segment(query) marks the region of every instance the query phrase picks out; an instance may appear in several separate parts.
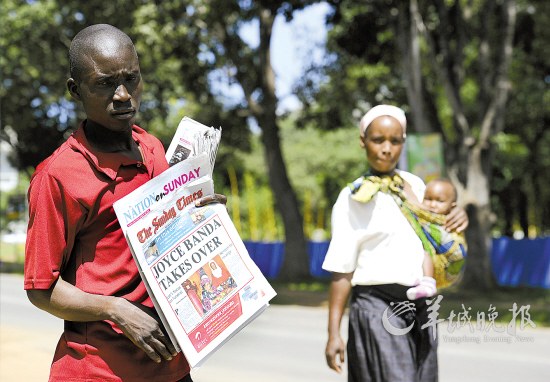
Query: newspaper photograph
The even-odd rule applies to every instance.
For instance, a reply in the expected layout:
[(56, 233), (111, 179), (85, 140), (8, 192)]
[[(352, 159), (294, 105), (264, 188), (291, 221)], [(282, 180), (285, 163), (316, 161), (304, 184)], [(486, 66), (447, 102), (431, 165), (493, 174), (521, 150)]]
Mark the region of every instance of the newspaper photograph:
[(221, 128), (209, 127), (186, 116), (180, 122), (177, 128), (174, 136), (166, 152), (166, 158), (170, 166), (171, 166), (190, 157), (205, 153), (209, 156), (212, 169), (214, 166), (215, 160), (221, 137)]

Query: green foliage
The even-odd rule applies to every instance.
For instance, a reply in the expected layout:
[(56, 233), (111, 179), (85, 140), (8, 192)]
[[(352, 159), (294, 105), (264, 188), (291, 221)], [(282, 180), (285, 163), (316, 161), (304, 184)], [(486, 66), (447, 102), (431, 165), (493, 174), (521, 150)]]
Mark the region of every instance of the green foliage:
[[(419, 33), (419, 39), (423, 93), (414, 95), (423, 97), (428, 121), (433, 131), (441, 131), (444, 137), (447, 167), (456, 166), (460, 182), (467, 184), (466, 153), (478, 141), (484, 116), (493, 96), (499, 92), (495, 80), (500, 73), (501, 53), (498, 49), (505, 33), (503, 28), (504, 2), (478, 1), (472, 2), (446, 1), (434, 3), (418, 2), (419, 10), (433, 45), (429, 44), (424, 34)], [(389, 103), (403, 106), (410, 117), (415, 111), (407, 108), (412, 105), (406, 79), (412, 68), (403, 64), (407, 53), (399, 39), (410, 29), (411, 17), (410, 3), (388, 0), (372, 0), (361, 2), (340, 0), (328, 2), (335, 7), (327, 23), (330, 28), (327, 44), (330, 60), (322, 67), (313, 67), (297, 89), (306, 107), (299, 119), (301, 126), (313, 120), (316, 128), (333, 129), (356, 124), (363, 113), (373, 104)], [(509, 78), (511, 89), (506, 107), (495, 118), (489, 135), (493, 138), (482, 149), (483, 165), (493, 169), (487, 172), (493, 195), (493, 208), (497, 213), (497, 226), (508, 217), (502, 214), (507, 209), (523, 209), (520, 205), (512, 206), (506, 202), (522, 192), (529, 201), (531, 225), (539, 227), (537, 233), (548, 232), (548, 207), (536, 208), (550, 205), (550, 192), (542, 185), (548, 182), (548, 134), (545, 129), (549, 122), (549, 69), (547, 57), (550, 53), (548, 25), (550, 5), (544, 1), (517, 1), (517, 19)], [(448, 95), (454, 91), (469, 126), (469, 131), (466, 135), (457, 125), (456, 105), (452, 105)], [(451, 89), (442, 83), (441, 74), (448, 76)], [(411, 131), (416, 129), (410, 118)], [(315, 82), (320, 78), (328, 79), (320, 83)]]
[(305, 106), (304, 113), (299, 117), (300, 125), (315, 124), (315, 128), (331, 130), (343, 127), (356, 126), (362, 115), (375, 103), (389, 103), (401, 105), (406, 98), (401, 78), (402, 69), (395, 34), (391, 28), (396, 22), (395, 13), (397, 9), (393, 3), (381, 0), (359, 2), (349, 1), (328, 1), (335, 6), (327, 21), (328, 31), (327, 49), (330, 59), (319, 66), (312, 66), (296, 87), (298, 97)]
[[(285, 161), (289, 170), (289, 176), (292, 184), (304, 209), (306, 208), (306, 195), (309, 195), (309, 206), (312, 218), (304, 229), (308, 233), (312, 233), (318, 227), (330, 233), (330, 210), (342, 188), (365, 172), (365, 161), (360, 160), (364, 155), (359, 146), (358, 130), (354, 127), (327, 132), (321, 131), (311, 126), (298, 129), (296, 125), (296, 118), (291, 115), (282, 122), (281, 136)], [(255, 193), (245, 193), (239, 188), (241, 222), (243, 226), (243, 233), (247, 238), (250, 228), (246, 226), (249, 212), (246, 206), (250, 204), (247, 198), (252, 197), (256, 198), (255, 206), (261, 209), (265, 204), (269, 204), (270, 191), (267, 180), (267, 171), (263, 160), (264, 152), (259, 136), (253, 136), (251, 140), (251, 151), (247, 153), (243, 152), (235, 153), (237, 160), (242, 166), (242, 172), (239, 176), (239, 185), (244, 184), (244, 177), (248, 175), (252, 177), (255, 184)], [(265, 232), (259, 235), (265, 240)], [(276, 237), (280, 238), (280, 231)]]
[(8, 226), (8, 224), (14, 221), (24, 221), (26, 218), (26, 210), (25, 206), (26, 202), (26, 194), (29, 184), (29, 177), (24, 173), (20, 173), (16, 187), (12, 190), (0, 192), (0, 231), (4, 231)]
[(511, 134), (501, 133), (492, 138), (496, 146), (496, 162), (500, 164), (502, 178), (496, 180), (493, 184), (493, 189), (498, 190), (503, 188), (513, 180), (518, 178), (525, 174), (530, 164), (529, 164), (527, 160), (529, 156), (529, 149), (522, 140), (520, 136)]
[[(63, 138), (63, 131), (68, 127), (64, 123), (64, 108), (66, 101), (63, 95), (65, 87), (66, 71), (60, 66), (67, 62), (66, 45), (68, 39), (61, 25), (63, 18), (54, 1), (34, 2), (23, 2), (7, 0), (2, 3), (0, 27), (0, 49), (3, 53), (0, 58), (1, 78), (0, 97), (2, 101), (1, 126), (2, 139), (8, 139), (4, 134), (4, 128), (10, 127), (17, 131), (19, 140), (15, 150), (15, 157), (11, 158), (21, 170), (33, 166), (51, 152)], [(41, 136), (40, 142), (35, 138)]]
[[(235, 168), (241, 188), (241, 219), (245, 235), (251, 235), (248, 198), (254, 198), (259, 222), (274, 219), (269, 230), (262, 231), (262, 223), (254, 235), (277, 239), (282, 237), (281, 218), (272, 214), (273, 197), (269, 188), (264, 148), (259, 137), (252, 135), (247, 123), (252, 114), (249, 101), (260, 103), (266, 99), (259, 68), (259, 47), (246, 44), (239, 34), (241, 27), (257, 21), (261, 7), (290, 18), (294, 12), (316, 1), (187, 1), (98, 1), (55, 0), (27, 1), (3, 0), (0, 13), (1, 127), (0, 138), (9, 139), (4, 131), (8, 126), (18, 133), (14, 160), (19, 169), (30, 171), (62, 141), (82, 117), (80, 109), (69, 100), (65, 85), (68, 74), (67, 50), (72, 37), (86, 25), (101, 22), (111, 23), (127, 32), (135, 40), (146, 85), (139, 122), (167, 144), (182, 116), (187, 115), (206, 124), (223, 127), (223, 141), (216, 166), (216, 190), (230, 195), (228, 168)], [(316, 225), (317, 216), (327, 216), (339, 190), (363, 171), (363, 154), (357, 144), (356, 123), (371, 104), (386, 102), (403, 106), (410, 115), (404, 79), (403, 53), (398, 43), (400, 15), (409, 16), (407, 3), (391, 0), (372, 0), (366, 1), (336, 0), (327, 2), (335, 7), (328, 20), (329, 33), (326, 62), (320, 67), (312, 66), (297, 86), (297, 94), (304, 103), (304, 110), (280, 120), (284, 157), (292, 183), (311, 225)], [(524, 193), (529, 200), (530, 220), (539, 234), (550, 231), (550, 191), (547, 186), (550, 172), (550, 110), (549, 64), (550, 48), (550, 3), (543, 0), (520, 0), (509, 81), (511, 88), (502, 131), (493, 136), (489, 159), (493, 157), (491, 190), (497, 225), (503, 220), (503, 211), (511, 207), (504, 202), (513, 194)], [(443, 63), (453, 76), (466, 114), (476, 133), (485, 107), (483, 82), (492, 79), (497, 53), (493, 48), (503, 35), (497, 23), (501, 2), (451, 0), (436, 3), (445, 6), (446, 14), (436, 14), (435, 3), (419, 2), (426, 26), (443, 42), (447, 41), (454, 60)], [(426, 41), (422, 40), (419, 48), (424, 61), (421, 69), (428, 100), (428, 111), (435, 127), (444, 133), (448, 146), (464, 147), (448, 97), (434, 70)], [(448, 18), (463, 11), (470, 15), (463, 36)], [(489, 49), (490, 64), (483, 68), (479, 60), (484, 49)], [(255, 193), (244, 188), (246, 174), (255, 186)], [(233, 98), (222, 98), (221, 89), (232, 89)], [(480, 46), (481, 36), (489, 34), (489, 47)]]
[(7, 127), (14, 129), (18, 136), (13, 162), (20, 169), (32, 169), (56, 148), (76, 126), (79, 119), (83, 118), (80, 108), (69, 99), (65, 84), (68, 77), (68, 49), (73, 36), (85, 26), (96, 23), (109, 23), (123, 30), (134, 39), (139, 56), (145, 87), (138, 123), (158, 136), (167, 145), (182, 115), (188, 115), (205, 123), (224, 127), (224, 141), (232, 146), (246, 148), (247, 139), (246, 116), (237, 114), (236, 110), (225, 110), (211, 92), (208, 76), (213, 67), (199, 57), (204, 46), (195, 38), (200, 30), (195, 24), (199, 20), (187, 14), (180, 1), (167, 1), (157, 4), (147, 1), (125, 1), (106, 2), (95, 0), (86, 2), (49, 0), (24, 2), (8, 0), (2, 3), (0, 30), (0, 47), (5, 54), (1, 55), (2, 84), (0, 91), (2, 102), (1, 124), (2, 128), (2, 139), (7, 139), (3, 131)]
[(307, 191), (311, 193), (315, 205), (332, 205), (341, 189), (358, 177), (366, 170), (366, 161), (361, 159), (365, 155), (359, 145), (359, 133), (357, 128), (353, 127), (326, 132), (320, 131), (312, 125), (296, 130), (294, 122), (290, 117), (282, 126), (282, 136), (285, 159), (288, 165), (290, 178), (299, 195), (304, 195)]
[(18, 264), (24, 264), (24, 255), (25, 243), (5, 243), (4, 241), (0, 241), (0, 263), (2, 262)]
[(269, 242), (280, 241), (284, 240), (281, 218), (275, 211), (272, 192), (265, 181), (258, 180), (252, 173), (247, 171), (237, 174), (234, 169), (230, 169), (229, 174), (231, 186), (229, 187), (222, 185), (219, 188), (216, 184), (216, 191), (230, 196), (227, 205), (228, 210), (237, 229), (240, 235), (243, 240), (248, 240)]

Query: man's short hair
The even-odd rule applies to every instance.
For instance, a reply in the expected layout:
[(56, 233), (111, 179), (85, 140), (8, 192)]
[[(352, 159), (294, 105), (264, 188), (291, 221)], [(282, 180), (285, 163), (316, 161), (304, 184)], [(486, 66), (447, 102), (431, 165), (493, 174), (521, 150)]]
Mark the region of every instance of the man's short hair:
[(89, 55), (99, 39), (106, 37), (120, 41), (118, 42), (129, 44), (133, 47), (133, 43), (129, 36), (114, 26), (107, 24), (95, 24), (82, 29), (72, 40), (69, 50), (70, 76), (77, 82), (81, 80), (82, 71), (85, 66), (85, 58)]

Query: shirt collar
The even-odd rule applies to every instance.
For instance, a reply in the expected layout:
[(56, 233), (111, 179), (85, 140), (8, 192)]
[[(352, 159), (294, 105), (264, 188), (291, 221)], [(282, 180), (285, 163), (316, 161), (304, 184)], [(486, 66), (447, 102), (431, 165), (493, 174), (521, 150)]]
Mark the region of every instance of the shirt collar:
[(132, 130), (132, 136), (141, 149), (143, 161), (137, 161), (119, 153), (107, 153), (98, 151), (92, 147), (88, 141), (84, 132), (84, 126), (87, 121), (83, 121), (75, 132), (68, 138), (68, 144), (75, 150), (83, 154), (84, 156), (98, 171), (103, 173), (111, 179), (115, 180), (120, 167), (124, 165), (145, 165), (149, 173), (153, 173), (153, 155), (154, 151), (153, 147), (147, 146), (143, 139), (145, 131), (137, 125), (133, 125)]

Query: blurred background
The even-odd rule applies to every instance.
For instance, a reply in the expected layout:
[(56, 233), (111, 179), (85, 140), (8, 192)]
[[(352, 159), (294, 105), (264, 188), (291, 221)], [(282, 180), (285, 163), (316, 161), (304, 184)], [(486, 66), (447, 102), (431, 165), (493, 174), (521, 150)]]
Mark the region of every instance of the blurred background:
[[(167, 147), (182, 116), (188, 116), (204, 124), (224, 128), (214, 173), (216, 191), (228, 195), (230, 215), (256, 262), (271, 279), (289, 282), (327, 280), (320, 267), (330, 235), (330, 210), (340, 190), (366, 170), (366, 160), (358, 144), (358, 120), (375, 104), (388, 103), (405, 109), (409, 123), (407, 144), (399, 166), (424, 178), (449, 177), (459, 190), (459, 203), (469, 212), (468, 261), (460, 290), (493, 290), (500, 287), (529, 287), (546, 303), (550, 286), (550, 106), (550, 3), (544, 0), (402, 1), (395, 0), (273, 1), (196, 1), (2, 0), (0, 16), (0, 130), (1, 146), (0, 249), (3, 271), (22, 263), (27, 216), (25, 195), (32, 172), (77, 126), (83, 112), (69, 97), (65, 84), (69, 76), (68, 48), (75, 33), (92, 23), (110, 23), (130, 35), (138, 49), (145, 88), (138, 124), (161, 139)], [(550, 320), (547, 307), (540, 315)]]

